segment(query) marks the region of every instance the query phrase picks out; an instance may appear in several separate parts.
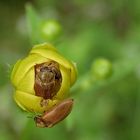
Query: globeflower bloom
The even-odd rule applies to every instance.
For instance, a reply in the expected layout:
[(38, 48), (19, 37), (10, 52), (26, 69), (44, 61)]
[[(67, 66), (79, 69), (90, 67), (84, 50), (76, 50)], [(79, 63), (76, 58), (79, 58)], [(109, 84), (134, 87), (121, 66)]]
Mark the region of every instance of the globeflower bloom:
[(35, 45), (30, 52), (28, 56), (23, 59), (17, 61), (17, 62), (14, 66), (11, 75), (11, 80), (14, 87), (15, 87), (14, 98), (19, 107), (28, 112), (39, 113), (43, 113), (51, 108), (66, 98), (71, 86), (73, 85), (76, 80), (76, 68), (74, 64), (63, 57), (51, 44), (45, 43), (43, 44)]

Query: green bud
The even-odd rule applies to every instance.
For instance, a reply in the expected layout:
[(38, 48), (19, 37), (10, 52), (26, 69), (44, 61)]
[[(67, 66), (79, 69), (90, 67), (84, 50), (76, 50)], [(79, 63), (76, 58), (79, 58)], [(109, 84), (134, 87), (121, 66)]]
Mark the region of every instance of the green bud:
[(60, 23), (54, 20), (49, 20), (45, 22), (44, 22), (41, 29), (42, 35), (44, 39), (51, 41), (57, 39), (58, 36), (59, 38), (60, 33), (61, 35), (62, 29), (62, 28), (60, 24), (58, 24)]
[(110, 61), (106, 59), (102, 58), (98, 58), (100, 59), (96, 59), (93, 63), (91, 69), (91, 71), (94, 77), (95, 78), (99, 80), (105, 79), (110, 77), (112, 74), (112, 65)]

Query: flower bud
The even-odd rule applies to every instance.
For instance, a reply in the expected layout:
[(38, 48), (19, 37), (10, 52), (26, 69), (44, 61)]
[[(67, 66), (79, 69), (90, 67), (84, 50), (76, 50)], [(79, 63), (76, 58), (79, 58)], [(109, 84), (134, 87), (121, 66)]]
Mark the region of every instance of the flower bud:
[(35, 45), (30, 52), (28, 56), (21, 60), (18, 60), (16, 64), (14, 66), (11, 75), (11, 79), (12, 83), (15, 88), (14, 98), (17, 104), (24, 110), (30, 112), (42, 113), (46, 111), (59, 102), (65, 98), (66, 98), (67, 94), (68, 93), (70, 88), (74, 83), (76, 79), (76, 69), (74, 64), (66, 59), (62, 56), (58, 52), (51, 44), (45, 43), (46, 44)]
[(91, 67), (91, 71), (94, 77), (95, 78), (99, 80), (104, 79), (105, 79), (111, 76), (112, 72), (112, 66), (111, 62), (106, 59), (101, 58), (96, 60), (93, 62), (93, 63)]
[(60, 33), (61, 35), (62, 29), (62, 28), (60, 24), (58, 24), (60, 23), (54, 20), (49, 20), (43, 23), (41, 31), (42, 33), (43, 38), (50, 41), (55, 40), (58, 36), (59, 38)]

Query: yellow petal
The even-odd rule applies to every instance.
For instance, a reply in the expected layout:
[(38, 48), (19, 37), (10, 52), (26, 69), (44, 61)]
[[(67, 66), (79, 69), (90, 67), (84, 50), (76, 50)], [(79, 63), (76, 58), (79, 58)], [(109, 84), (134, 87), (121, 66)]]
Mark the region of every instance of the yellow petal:
[(11, 77), (11, 81), (13, 81), (13, 79), (15, 76), (17, 70), (21, 62), (21, 60), (18, 60), (14, 66), (12, 71), (11, 75), (10, 79)]
[(34, 50), (39, 48), (52, 50), (53, 51), (57, 51), (57, 50), (52, 44), (48, 43), (43, 43), (41, 44), (35, 45), (33, 48)]
[(21, 91), (17, 90), (14, 95), (14, 98), (16, 102), (23, 110), (36, 113), (42, 113), (47, 110), (53, 106), (58, 102), (60, 101), (57, 100), (51, 100), (49, 99), (48, 98), (47, 103), (45, 106), (41, 106), (41, 104), (42, 98), (37, 96), (32, 95)]
[(44, 57), (42, 57), (36, 54), (31, 54), (33, 55), (30, 55), (22, 60), (20, 62), (18, 65), (15, 65), (14, 69), (16, 69), (16, 70), (12, 76), (12, 82), (15, 87), (19, 87), (17, 86), (21, 83), (20, 82), (27, 72), (36, 64), (42, 63), (47, 61), (49, 60)]
[(34, 67), (32, 67), (25, 75), (22, 79), (18, 85), (17, 89), (21, 91), (23, 91), (29, 94), (31, 94), (35, 95), (34, 87), (35, 77)]
[(55, 95), (53, 99), (55, 99), (55, 98), (60, 100), (65, 98), (66, 97), (68, 92), (70, 88), (70, 75), (69, 77), (70, 73), (69, 70), (68, 70), (62, 66), (60, 64), (60, 69), (62, 76), (62, 80), (61, 87), (57, 94), (56, 93), (56, 97)]

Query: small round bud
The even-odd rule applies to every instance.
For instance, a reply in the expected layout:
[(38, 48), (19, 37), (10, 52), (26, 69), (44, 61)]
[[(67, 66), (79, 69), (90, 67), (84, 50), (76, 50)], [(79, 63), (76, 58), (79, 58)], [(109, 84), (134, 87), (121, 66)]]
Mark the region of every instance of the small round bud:
[(112, 65), (110, 61), (106, 59), (102, 58), (95, 60), (92, 65), (91, 70), (94, 77), (99, 80), (105, 79), (111, 76), (112, 74)]
[(62, 29), (62, 28), (60, 24), (58, 24), (60, 23), (54, 20), (49, 20), (45, 22), (44, 22), (41, 29), (42, 35), (44, 39), (51, 41), (57, 39), (58, 36), (59, 38), (60, 33), (61, 35)]

